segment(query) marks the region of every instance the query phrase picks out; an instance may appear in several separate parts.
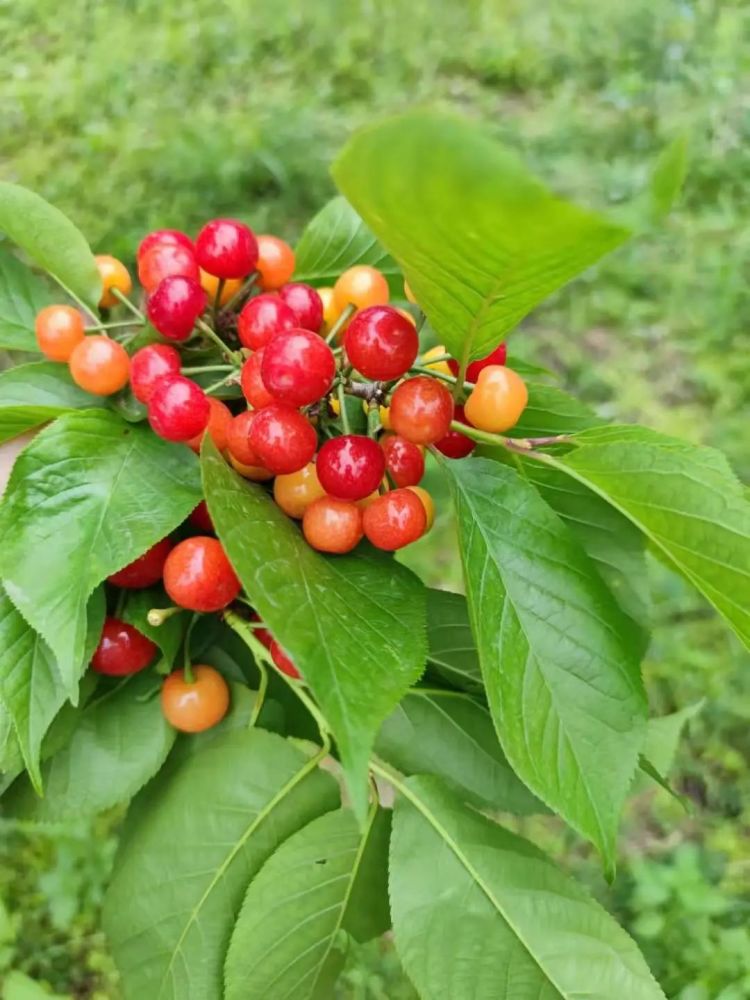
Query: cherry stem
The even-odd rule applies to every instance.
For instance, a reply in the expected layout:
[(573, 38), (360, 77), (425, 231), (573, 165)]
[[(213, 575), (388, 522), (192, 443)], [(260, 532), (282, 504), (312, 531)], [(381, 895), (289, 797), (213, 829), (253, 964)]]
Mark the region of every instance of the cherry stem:
[(116, 322), (93, 324), (85, 326), (85, 332), (101, 331), (126, 327), (132, 327), (136, 324), (134, 320), (125, 320)]
[(451, 429), (478, 442), (498, 447), (503, 447), (510, 451), (524, 453), (530, 452), (535, 448), (570, 442), (570, 436), (564, 434), (530, 438), (512, 438), (484, 431), (455, 420), (451, 422)]
[(225, 285), (225, 278), (220, 278), (218, 282), (214, 298), (212, 310), (215, 323), (219, 309), (222, 295)]
[(330, 344), (334, 342), (339, 332), (347, 323), (356, 310), (356, 306), (350, 302), (342, 312), (332, 327), (325, 339), (326, 344)]
[(207, 366), (201, 366), (185, 367), (181, 368), (181, 373), (185, 375), (205, 373), (208, 372), (233, 372), (237, 369), (232, 365), (209, 365)]
[(230, 362), (239, 362), (239, 355), (235, 352), (231, 351), (212, 328), (199, 317), (196, 321), (196, 325), (201, 332), (213, 342)]
[(345, 387), (343, 382), (339, 382), (337, 388), (337, 395), (340, 411), (340, 417), (343, 429), (345, 434), (351, 434), (351, 429), (349, 419), (346, 407)]
[(140, 322), (144, 323), (146, 322), (146, 318), (142, 311), (135, 306), (119, 289), (113, 287), (110, 290), (114, 297), (139, 319)]
[[(410, 368), (410, 372), (416, 372), (421, 374), (425, 374), (454, 385), (458, 384), (458, 378), (444, 372), (437, 371), (427, 365), (414, 365)], [(465, 390), (470, 391), (474, 389), (474, 383), (464, 381), (463, 386)], [(429, 363), (432, 364), (432, 358)]]
[(190, 655), (190, 644), (193, 628), (201, 616), (197, 613), (192, 615), (185, 635), (183, 659), (183, 673), (185, 681), (189, 684), (194, 683), (194, 677)]
[(453, 360), (452, 355), (446, 353), (438, 356), (427, 358), (423, 356), (418, 359), (420, 363), (428, 366), (446, 361)]
[(242, 285), (228, 300), (224, 307), (225, 310), (230, 310), (242, 300), (247, 292), (251, 290), (259, 276), (259, 271), (254, 271), (247, 277)]
[(381, 428), (380, 412), (378, 403), (371, 400), (368, 404), (367, 418), (368, 430), (368, 436), (375, 438)]
[(209, 395), (227, 384), (234, 376), (236, 369), (232, 368), (229, 375), (224, 376), (223, 378), (212, 384), (208, 387), (204, 389), (205, 395)]
[(160, 627), (167, 620), (177, 614), (181, 613), (185, 609), (175, 606), (171, 606), (166, 608), (153, 608), (148, 611), (147, 616), (148, 623), (153, 627)]

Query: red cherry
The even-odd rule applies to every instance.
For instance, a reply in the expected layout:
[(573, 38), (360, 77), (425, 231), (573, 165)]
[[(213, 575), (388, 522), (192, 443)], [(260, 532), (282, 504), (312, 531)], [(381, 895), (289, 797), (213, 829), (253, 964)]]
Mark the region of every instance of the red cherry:
[(134, 397), (146, 405), (150, 400), (156, 386), (161, 379), (170, 376), (179, 375), (181, 366), (181, 359), (177, 350), (172, 346), (161, 344), (152, 344), (140, 349), (131, 357), (130, 366), (130, 382)]
[(91, 667), (95, 672), (110, 676), (123, 676), (133, 674), (147, 667), (155, 657), (158, 647), (134, 627), (115, 618), (107, 617), (104, 623), (100, 640), (91, 660)]
[(299, 679), (301, 676), (295, 665), (276, 640), (272, 640), (269, 649), (273, 661), (279, 671), (293, 679)]
[[(460, 432), (450, 429), (445, 436), (435, 442), (435, 447), (448, 458), (459, 459), (467, 456), (476, 448), (476, 442)], [(466, 423), (463, 406), (457, 405), (455, 409), (454, 420)]]
[(394, 551), (414, 542), (425, 533), (427, 517), (425, 508), (418, 495), (407, 488), (392, 491), (374, 499), (363, 512), (363, 525), (365, 536), (374, 546), (387, 551)]
[(187, 339), (192, 332), (197, 319), (207, 306), (207, 296), (199, 282), (192, 278), (179, 275), (172, 275), (162, 280), (149, 297), (146, 309), (149, 320), (158, 332), (169, 339), (180, 341)]
[(321, 448), (316, 461), (317, 473), (321, 484), (328, 494), (341, 500), (356, 500), (363, 499), (375, 491), (381, 483), (385, 469), (385, 458), (382, 450), (373, 439), (360, 435), (345, 435), (327, 440)]
[(248, 402), (254, 409), (259, 410), (276, 401), (275, 397), (266, 389), (261, 376), (261, 372), (265, 348), (261, 348), (250, 356), (242, 366), (240, 378), (242, 392)]
[(153, 291), (166, 277), (179, 275), (191, 278), (195, 280), (199, 280), (199, 269), (194, 254), (184, 246), (177, 244), (155, 244), (138, 259), (138, 273), (140, 282), (147, 292)]
[[(466, 375), (466, 381), (476, 383), (480, 372), (489, 365), (505, 365), (507, 358), (507, 349), (506, 344), (502, 341), (488, 356), (470, 363), (467, 368)], [(457, 376), (459, 372), (460, 368), (459, 362), (453, 359), (449, 359), (447, 363), (453, 375)]]
[(189, 516), (188, 520), (190, 524), (205, 533), (214, 533), (215, 529), (205, 500), (202, 500)]
[(178, 606), (205, 613), (219, 611), (235, 600), (241, 589), (241, 584), (220, 542), (213, 537), (194, 536), (177, 544), (166, 560), (163, 577), (166, 591), (172, 601)]
[(319, 332), (323, 323), (324, 311), (322, 299), (315, 289), (305, 283), (289, 283), (279, 289), (279, 297), (291, 310), (295, 318), (295, 326), (315, 333)]
[(196, 383), (180, 375), (176, 375), (161, 379), (154, 389), (148, 405), (148, 420), (155, 433), (169, 441), (182, 442), (188, 441), (205, 430), (210, 419), (211, 409), (208, 397)]
[(271, 294), (261, 294), (249, 300), (239, 314), (237, 328), (238, 336), (243, 346), (255, 350), (263, 347), (277, 334), (294, 328), (296, 324), (294, 313), (278, 296)]
[(165, 561), (173, 546), (172, 540), (167, 537), (158, 542), (149, 549), (145, 553), (116, 573), (108, 577), (108, 582), (124, 589), (141, 589), (151, 586), (161, 580)]
[(380, 443), (385, 459), (386, 470), (397, 487), (407, 487), (417, 485), (422, 479), (425, 469), (424, 455), (419, 446), (398, 435), (388, 434), (381, 438)]
[[(253, 631), (254, 636), (268, 649), (270, 649), (271, 644), (274, 640), (272, 635), (266, 628), (255, 628)], [(259, 623), (263, 621), (257, 612), (253, 611), (250, 615), (250, 620), (253, 622)]]
[(316, 432), (308, 420), (294, 408), (285, 403), (274, 402), (258, 412), (251, 426), (248, 445), (255, 451), (263, 466), (276, 475), (287, 474), (298, 471), (311, 460), (316, 450), (317, 440)]
[(191, 254), (194, 254), (194, 246), (192, 240), (184, 233), (180, 231), (172, 229), (160, 229), (147, 234), (143, 239), (139, 245), (136, 254), (137, 261), (156, 245), (166, 245), (181, 246), (188, 250)]
[(406, 439), (418, 444), (429, 444), (441, 439), (448, 433), (453, 416), (454, 404), (452, 396), (442, 383), (428, 376), (418, 376), (404, 382), (397, 386), (391, 399), (389, 419), (393, 430)]
[(400, 377), (413, 365), (419, 350), (419, 339), (414, 325), (396, 309), (385, 305), (376, 305), (364, 309), (354, 315), (345, 332), (344, 343), (347, 356), (352, 365), (367, 378), (389, 382)]
[(250, 447), (249, 440), (250, 429), (254, 420), (257, 415), (257, 411), (249, 410), (243, 412), (232, 418), (227, 430), (227, 447), (231, 455), (244, 466), (259, 467), (262, 463), (255, 451)]
[(336, 367), (335, 358), (331, 349), (320, 337), (307, 330), (295, 329), (278, 335), (265, 347), (261, 370), (261, 374), (264, 385), (277, 399), (299, 407), (315, 402), (328, 392), (335, 376)]
[(200, 453), (203, 439), (206, 433), (210, 435), (218, 451), (223, 453), (227, 447), (228, 428), (233, 418), (230, 409), (220, 400), (212, 397), (208, 397), (210, 409), (209, 421), (205, 429), (185, 443), (197, 454)]
[(256, 266), (258, 259), (258, 246), (256, 238), (250, 228), (242, 223), (231, 219), (215, 219), (206, 224), (199, 233), (195, 242), (196, 259), (200, 267), (210, 274), (223, 279), (236, 279), (246, 277)]

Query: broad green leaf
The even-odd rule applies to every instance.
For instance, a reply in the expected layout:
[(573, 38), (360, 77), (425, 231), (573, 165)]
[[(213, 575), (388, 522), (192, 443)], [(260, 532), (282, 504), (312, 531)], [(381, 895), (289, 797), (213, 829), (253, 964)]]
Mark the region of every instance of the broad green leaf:
[(39, 350), (35, 334), (35, 317), (40, 310), (52, 302), (52, 297), (45, 283), (20, 261), (6, 246), (0, 245), (0, 349), (38, 353)]
[(427, 602), (428, 660), (431, 667), (445, 680), (454, 686), (468, 691), (483, 692), (484, 687), (475, 640), (473, 636), (465, 597), (459, 594), (433, 589), (427, 589)]
[(333, 730), (346, 773), (354, 810), (364, 817), (367, 797), (366, 773), (369, 754), (378, 727), (425, 668), (425, 589), (416, 577), (384, 554), (361, 550), (346, 556), (324, 557), (307, 545), (298, 527), (286, 517), (261, 486), (249, 484), (237, 475), (207, 441), (203, 451), (203, 475), (205, 495), (214, 525), (253, 604), (299, 668)]
[(222, 968), (231, 933), (249, 882), (281, 843), (317, 816), (338, 806), (337, 788), (333, 779), (282, 738), (262, 730), (243, 728), (206, 741), (198, 752), (165, 769), (135, 800), (137, 822), (128, 825), (105, 901), (104, 925), (122, 980), (125, 1000), (217, 1000), (223, 997)]
[(94, 588), (108, 576), (122, 568), (182, 522), (201, 499), (197, 460), (186, 448), (159, 439), (149, 428), (129, 425), (108, 411), (68, 412), (38, 434), (16, 460), (0, 510), (0, 535), (4, 539), (0, 557), (0, 575), (15, 606), (55, 652), (64, 689), (75, 699), (82, 662), (86, 630), (86, 603)]
[(18, 970), (11, 970), (4, 976), (2, 985), (3, 989), (2, 1000), (72, 1000), (71, 995), (52, 994), (39, 983)]
[(536, 847), (464, 805), (434, 778), (410, 778), (396, 804), (390, 859), (390, 893), (396, 946), (405, 968), (424, 1000), (637, 1000), (665, 1000), (634, 941), (584, 889), (562, 872)]
[(421, 774), (436, 774), (452, 786), (466, 799), (482, 807), (524, 815), (545, 812), (545, 808), (518, 779), (503, 754), (488, 710), (469, 696), (460, 692), (426, 688), (415, 688), (408, 692), (380, 729), (375, 748), (378, 755), (406, 775)]
[(366, 264), (378, 268), (388, 279), (392, 294), (399, 297), (403, 296), (403, 280), (395, 263), (378, 243), (374, 235), (344, 198), (339, 196), (328, 202), (310, 222), (301, 237), (295, 251), (296, 260), (295, 281), (307, 282), (315, 286), (332, 286), (343, 271), (355, 265)]
[(587, 430), (575, 437), (575, 447), (563, 455), (547, 455), (544, 462), (562, 470), (609, 502), (647, 537), (667, 562), (693, 584), (722, 614), (746, 646), (750, 647), (750, 504), (724, 456), (710, 448), (695, 446), (638, 426), (626, 426)]
[(18, 366), (0, 372), (0, 443), (54, 419), (66, 411), (101, 408), (107, 406), (105, 398), (93, 396), (81, 389), (73, 382), (67, 366), (49, 361), (42, 361)]
[(440, 339), (455, 357), (482, 358), (538, 303), (630, 237), (630, 231), (611, 220), (561, 200), (544, 187), (513, 154), (488, 137), (482, 125), (443, 114), (419, 111), (397, 116), (359, 131), (347, 144), (332, 169), (338, 187), (401, 266), (416, 297)]
[(171, 668), (177, 655), (190, 620), (190, 614), (187, 612), (176, 614), (166, 620), (162, 625), (155, 627), (150, 624), (147, 616), (151, 609), (168, 607), (171, 603), (162, 587), (153, 587), (129, 592), (120, 616), (122, 620), (132, 625), (154, 642), (160, 649), (164, 664)]
[(130, 799), (161, 767), (174, 741), (175, 732), (164, 718), (158, 696), (144, 701), (144, 696), (154, 689), (155, 679), (152, 672), (147, 671), (131, 678), (122, 686), (97, 700), (82, 712), (67, 744), (42, 766), (44, 796), (39, 798), (24, 777), (18, 780), (3, 800), (4, 810), (13, 817), (41, 821), (55, 821), (72, 816), (94, 815)]
[[(527, 385), (529, 396), (528, 403), (516, 425), (508, 432), (509, 436), (517, 438), (540, 437), (562, 434), (571, 434), (593, 427), (600, 426), (604, 423), (591, 409), (575, 397), (554, 386), (538, 382), (528, 381)], [(511, 360), (508, 367), (513, 367)]]
[(534, 488), (511, 469), (490, 460), (472, 458), (446, 464), (454, 497), (468, 601), (490, 707), (503, 749), (514, 770), (530, 789), (598, 847), (610, 874), (613, 870), (618, 819), (645, 737), (646, 702), (639, 671), (638, 642), (632, 621), (622, 612), (586, 554), (567, 527), (544, 502)]
[[(668, 715), (650, 718), (648, 722), (647, 733), (642, 755), (641, 769), (644, 773), (638, 775), (632, 791), (639, 792), (651, 787), (652, 779), (661, 786), (671, 771), (683, 731), (689, 722), (699, 714), (704, 704), (702, 700)], [(656, 772), (662, 780), (658, 780), (649, 774), (644, 765), (644, 760)], [(672, 788), (666, 787), (670, 794), (676, 795)]]
[[(273, 997), (307, 1000), (332, 994), (320, 992), (334, 981), (344, 961), (341, 938), (352, 932), (350, 921), (353, 906), (377, 908), (385, 900), (387, 911), (388, 815), (381, 810), (372, 813), (363, 832), (351, 811), (337, 810), (317, 818), (282, 843), (250, 884), (229, 947), (225, 968), (226, 1000), (268, 1000)], [(389, 927), (389, 921), (372, 924), (370, 937), (381, 933)]]

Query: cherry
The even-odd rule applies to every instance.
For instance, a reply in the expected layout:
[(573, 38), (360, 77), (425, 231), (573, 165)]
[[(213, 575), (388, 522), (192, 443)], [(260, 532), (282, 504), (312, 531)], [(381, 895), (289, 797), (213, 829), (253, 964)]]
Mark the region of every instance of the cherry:
[(528, 402), (528, 391), (522, 378), (512, 369), (498, 365), (491, 365), (481, 371), (474, 389), (466, 402), (464, 409), (466, 420), (473, 426), (492, 433), (501, 433), (515, 426)]
[(36, 338), (40, 350), (50, 361), (67, 362), (73, 350), (85, 337), (85, 330), (83, 318), (75, 308), (65, 305), (51, 305), (42, 309), (37, 315), (35, 321)]
[(201, 230), (196, 238), (195, 245), (196, 258), (200, 267), (208, 273), (224, 279), (236, 279), (246, 277), (255, 267), (258, 260), (258, 246), (255, 236), (248, 226), (238, 221), (230, 219), (216, 219), (207, 223)]
[(324, 396), (330, 388), (336, 372), (336, 362), (331, 348), (317, 335), (307, 330), (295, 329), (278, 335), (265, 347), (261, 370), (261, 377), (266, 388), (278, 399), (298, 407), (310, 404)]
[(257, 410), (261, 409), (276, 401), (275, 397), (266, 389), (261, 376), (261, 372), (265, 348), (261, 348), (252, 354), (243, 365), (240, 376), (241, 389), (248, 403)]
[(320, 332), (324, 317), (324, 307), (322, 299), (316, 290), (309, 285), (302, 283), (288, 283), (279, 289), (279, 297), (291, 310), (295, 318), (295, 326), (316, 333)]
[(194, 536), (177, 544), (166, 559), (163, 576), (165, 589), (170, 598), (176, 605), (198, 612), (212, 612), (219, 611), (235, 600), (241, 589), (241, 584), (221, 544), (216, 538), (205, 536)]
[(454, 404), (450, 392), (437, 380), (427, 376), (419, 376), (408, 380), (397, 386), (391, 399), (390, 410), (390, 421), (394, 430), (403, 437), (417, 444), (429, 444), (441, 439), (448, 433), (453, 416)]
[[(507, 349), (506, 344), (502, 341), (488, 356), (470, 363), (467, 368), (466, 375), (466, 381), (476, 383), (478, 379), (480, 372), (490, 365), (505, 365), (507, 357)], [(457, 360), (451, 359), (447, 363), (451, 373), (455, 376), (459, 375), (460, 366)]]
[(389, 297), (389, 290), (387, 281), (381, 272), (369, 265), (356, 265), (343, 272), (334, 285), (334, 298), (340, 313), (350, 304), (362, 309), (370, 306), (387, 304)]
[(263, 294), (250, 299), (240, 312), (237, 323), (237, 331), (239, 339), (243, 346), (253, 350), (264, 347), (277, 334), (294, 328), (296, 324), (293, 312), (277, 295)]
[(334, 297), (334, 292), (332, 287), (319, 287), (316, 291), (321, 301), (323, 312), (323, 320), (322, 325), (318, 332), (322, 334), (328, 333), (335, 323), (341, 312), (336, 305)]
[(279, 671), (293, 679), (300, 679), (301, 675), (292, 661), (276, 640), (272, 640), (269, 649), (273, 661)]
[(249, 440), (250, 428), (257, 414), (257, 411), (247, 410), (233, 417), (227, 428), (226, 443), (230, 454), (245, 466), (260, 466), (261, 462), (254, 450), (250, 447)]
[(140, 283), (148, 293), (152, 291), (167, 277), (180, 275), (194, 279), (199, 280), (199, 270), (193, 253), (181, 244), (155, 244), (138, 259), (138, 272)]
[[(476, 442), (460, 432), (450, 429), (445, 436), (435, 442), (435, 447), (448, 458), (459, 459), (467, 456), (476, 448)], [(455, 409), (454, 420), (466, 423), (463, 406), (457, 405)]]
[[(266, 628), (254, 628), (253, 633), (260, 643), (269, 649), (274, 640), (272, 635)], [(262, 619), (256, 611), (252, 611), (250, 615), (250, 621), (257, 623), (262, 623)]]
[(427, 490), (420, 486), (412, 486), (407, 488), (412, 491), (421, 501), (425, 510), (426, 518), (425, 534), (430, 531), (434, 523), (435, 515), (435, 510), (434, 503), (431, 496)]
[(153, 660), (157, 651), (157, 646), (134, 627), (114, 617), (109, 617), (105, 619), (99, 643), (92, 657), (91, 666), (95, 672), (110, 676), (123, 676), (133, 674), (146, 668)]
[(172, 726), (180, 731), (188, 733), (196, 733), (204, 731), (218, 724), (225, 716), (229, 708), (230, 700), (228, 685), (220, 673), (209, 665), (194, 665), (191, 669), (193, 681), (188, 681), (183, 670), (173, 671), (164, 681), (161, 692), (161, 703), (163, 715)]
[(210, 419), (211, 409), (208, 397), (196, 383), (180, 375), (174, 375), (161, 379), (153, 389), (148, 405), (148, 420), (155, 433), (166, 440), (178, 442), (188, 441), (205, 430)]
[(215, 533), (215, 529), (205, 500), (202, 500), (189, 516), (189, 523), (204, 533)]
[(309, 420), (288, 404), (275, 401), (258, 412), (250, 430), (249, 445), (257, 454), (263, 466), (276, 475), (296, 472), (308, 463), (314, 455), (317, 443), (317, 435)]
[(173, 546), (172, 540), (168, 537), (156, 543), (139, 557), (116, 573), (108, 577), (108, 582), (124, 589), (141, 589), (151, 586), (161, 580), (165, 561)]
[(427, 514), (421, 499), (411, 488), (393, 490), (377, 498), (363, 511), (363, 525), (365, 537), (376, 547), (388, 551), (394, 551), (412, 543), (424, 534), (427, 522)]
[(204, 435), (209, 434), (219, 452), (224, 452), (228, 444), (228, 429), (233, 417), (228, 407), (221, 400), (208, 396), (210, 410), (208, 424), (204, 430), (185, 443), (195, 452), (199, 454)]
[(119, 304), (119, 299), (113, 293), (111, 289), (115, 289), (126, 296), (132, 291), (132, 279), (127, 269), (121, 261), (109, 255), (98, 255), (94, 257), (102, 282), (102, 292), (99, 304), (101, 308), (111, 308)]
[(158, 332), (169, 339), (179, 341), (185, 340), (191, 335), (197, 319), (207, 306), (207, 295), (196, 279), (179, 275), (172, 275), (163, 279), (148, 298), (146, 310), (149, 320)]
[(347, 356), (352, 365), (366, 378), (382, 381), (390, 381), (400, 377), (413, 365), (419, 350), (419, 339), (413, 323), (409, 322), (395, 309), (389, 306), (371, 306), (360, 311), (350, 321), (344, 337), (344, 344)]
[(151, 344), (138, 350), (130, 359), (130, 383), (134, 396), (142, 403), (147, 404), (150, 400), (157, 383), (164, 377), (180, 374), (181, 360), (179, 353), (174, 347), (163, 344)]
[(363, 537), (362, 512), (352, 501), (340, 500), (330, 496), (323, 496), (310, 504), (304, 512), (303, 521), (303, 534), (309, 545), (316, 550), (329, 553), (341, 554), (351, 551)]
[(295, 268), (295, 257), (294, 252), (288, 243), (273, 235), (259, 235), (257, 239), (258, 249), (258, 259), (255, 267), (259, 273), (258, 284), (265, 290), (277, 290), (291, 278)]
[(178, 230), (172, 229), (160, 229), (148, 233), (142, 240), (137, 248), (136, 257), (138, 261), (150, 250), (155, 246), (162, 245), (182, 246), (194, 255), (194, 246), (192, 240), (184, 233)]
[(387, 434), (379, 441), (384, 454), (386, 471), (397, 487), (405, 487), (417, 485), (422, 479), (425, 469), (425, 464), (423, 452), (420, 446), (397, 435)]
[(124, 348), (117, 342), (102, 335), (85, 336), (76, 346), (70, 354), (69, 363), (70, 372), (73, 379), (81, 388), (95, 395), (108, 396), (120, 390), (128, 383), (130, 360)]
[(294, 473), (277, 476), (274, 483), (274, 498), (278, 506), (290, 517), (297, 519), (301, 519), (309, 505), (325, 495), (325, 491), (319, 480), (315, 463), (311, 462)]
[(232, 466), (242, 477), (255, 482), (264, 482), (274, 478), (274, 473), (270, 471), (262, 465), (247, 465), (240, 462), (230, 451), (228, 454), (229, 461)]
[(342, 500), (361, 500), (377, 489), (383, 478), (385, 467), (385, 458), (382, 450), (374, 440), (366, 436), (349, 434), (330, 439), (323, 444), (317, 458), (317, 472), (322, 486), (328, 494)]

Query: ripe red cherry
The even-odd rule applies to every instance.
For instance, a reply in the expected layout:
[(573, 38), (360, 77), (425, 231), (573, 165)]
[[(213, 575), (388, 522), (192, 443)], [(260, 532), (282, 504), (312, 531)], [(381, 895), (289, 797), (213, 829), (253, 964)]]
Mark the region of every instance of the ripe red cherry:
[(292, 473), (299, 470), (311, 460), (316, 450), (317, 438), (316, 432), (308, 420), (294, 408), (285, 403), (274, 402), (258, 412), (252, 423), (249, 438), (249, 445), (256, 453), (262, 465), (276, 475)]
[(207, 295), (197, 280), (181, 275), (172, 275), (162, 280), (149, 297), (146, 309), (149, 320), (159, 333), (169, 339), (180, 341), (187, 339), (192, 332), (197, 319), (207, 306)]
[[(435, 447), (448, 458), (459, 459), (468, 456), (476, 448), (476, 442), (460, 432), (450, 429), (445, 436), (435, 442)], [(455, 406), (454, 420), (466, 423), (463, 406)]]
[(235, 600), (241, 589), (241, 584), (220, 542), (216, 538), (205, 536), (194, 536), (177, 544), (167, 558), (164, 569), (164, 584), (167, 594), (176, 605), (198, 612), (214, 612), (222, 609)]
[(336, 369), (335, 358), (331, 349), (319, 336), (307, 330), (296, 329), (278, 335), (265, 347), (261, 370), (261, 374), (264, 385), (277, 399), (299, 407), (315, 402), (329, 391)]
[(228, 427), (226, 438), (227, 447), (232, 456), (245, 466), (257, 467), (262, 465), (261, 461), (256, 453), (250, 446), (249, 441), (250, 429), (258, 411), (248, 410), (233, 417)]
[(365, 536), (374, 546), (387, 551), (394, 551), (412, 543), (422, 536), (426, 530), (427, 517), (425, 508), (418, 495), (407, 488), (395, 490), (378, 497), (369, 504), (363, 513), (363, 525)]
[(116, 573), (108, 577), (108, 582), (124, 589), (141, 589), (151, 586), (161, 580), (165, 561), (173, 546), (172, 540), (168, 537), (159, 541), (138, 558)]
[(230, 219), (215, 219), (206, 224), (199, 233), (195, 242), (196, 259), (200, 267), (208, 273), (224, 279), (236, 279), (246, 277), (256, 266), (258, 259), (258, 246), (256, 238), (249, 227), (238, 221)]
[(345, 435), (327, 440), (321, 448), (316, 461), (318, 476), (321, 484), (328, 494), (342, 500), (362, 500), (377, 489), (382, 480), (385, 469), (385, 458), (382, 450), (374, 440), (362, 435)]
[(207, 507), (206, 501), (202, 500), (192, 512), (188, 519), (190, 524), (205, 533), (214, 533), (215, 529)]
[(269, 649), (273, 661), (279, 671), (293, 679), (299, 679), (301, 676), (295, 665), (276, 640), (272, 640)]
[(289, 283), (279, 289), (279, 297), (291, 310), (295, 318), (295, 326), (315, 333), (319, 332), (323, 323), (324, 311), (322, 299), (315, 289), (305, 283)]
[[(507, 349), (506, 344), (502, 341), (488, 356), (470, 363), (467, 368), (466, 375), (466, 381), (476, 383), (480, 372), (485, 368), (491, 365), (505, 365), (507, 358)], [(460, 368), (458, 361), (450, 358), (447, 363), (453, 375), (457, 376), (459, 372)]]
[(194, 254), (184, 246), (177, 244), (155, 244), (138, 259), (138, 273), (140, 282), (147, 292), (153, 291), (166, 277), (179, 275), (191, 278), (195, 280), (199, 280), (199, 269)]
[(184, 233), (180, 231), (172, 229), (160, 229), (147, 234), (143, 239), (139, 245), (136, 253), (136, 257), (138, 261), (151, 249), (155, 246), (162, 245), (182, 246), (194, 255), (194, 246), (192, 240)]
[(130, 380), (131, 388), (136, 399), (145, 404), (149, 402), (157, 384), (162, 378), (180, 374), (181, 360), (178, 351), (172, 346), (161, 344), (152, 344), (140, 349), (131, 357), (130, 366)]
[(148, 420), (155, 433), (169, 441), (181, 442), (188, 441), (205, 430), (210, 419), (211, 409), (208, 397), (196, 383), (180, 375), (176, 375), (161, 379), (153, 390), (148, 406)]
[(251, 299), (243, 308), (238, 317), (237, 330), (240, 341), (244, 347), (254, 350), (264, 347), (273, 337), (282, 332), (293, 329), (296, 325), (294, 313), (278, 296), (271, 294), (261, 294)]
[(254, 409), (259, 410), (276, 401), (275, 397), (268, 391), (263, 382), (261, 375), (262, 363), (265, 349), (261, 348), (250, 356), (245, 362), (241, 370), (240, 381), (243, 394), (248, 402)]
[(105, 621), (100, 639), (91, 661), (91, 667), (95, 672), (110, 676), (123, 676), (133, 674), (147, 667), (156, 655), (157, 647), (153, 642), (132, 626), (113, 617), (107, 617)]
[(423, 452), (419, 446), (398, 435), (388, 434), (381, 438), (380, 443), (385, 459), (385, 466), (387, 472), (398, 488), (418, 485), (422, 478), (425, 470), (425, 464)]
[(352, 365), (365, 377), (376, 380), (389, 381), (399, 378), (409, 369), (416, 359), (419, 349), (418, 335), (413, 324), (394, 308), (384, 305), (376, 305), (362, 310), (353, 317), (346, 330), (344, 344), (347, 356)]
[(401, 383), (394, 391), (390, 406), (390, 420), (392, 428), (404, 438), (418, 444), (429, 444), (441, 439), (449, 432), (454, 410), (454, 404), (450, 392), (438, 380), (425, 376), (419, 376)]

